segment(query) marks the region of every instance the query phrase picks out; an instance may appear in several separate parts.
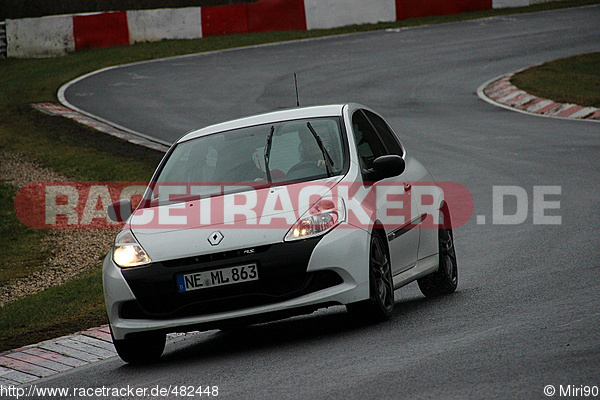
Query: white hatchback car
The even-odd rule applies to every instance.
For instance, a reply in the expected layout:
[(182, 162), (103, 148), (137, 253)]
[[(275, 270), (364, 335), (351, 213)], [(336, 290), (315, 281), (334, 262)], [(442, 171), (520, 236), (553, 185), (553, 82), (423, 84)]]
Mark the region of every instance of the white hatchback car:
[(344, 305), (353, 317), (375, 321), (389, 319), (394, 307), (394, 290), (415, 280), (426, 297), (454, 293), (458, 279), (449, 209), (442, 190), (436, 186), (429, 172), (408, 154), (383, 118), (365, 106), (352, 103), (289, 109), (227, 122), (190, 132), (173, 144), (157, 169), (139, 205), (132, 211), (131, 200), (123, 199), (109, 206), (109, 215), (116, 220), (128, 220), (104, 261), (103, 276), (105, 298), (115, 349), (125, 362), (146, 362), (158, 358), (164, 350), (166, 334), (170, 332), (230, 328), (289, 317), (333, 305)]

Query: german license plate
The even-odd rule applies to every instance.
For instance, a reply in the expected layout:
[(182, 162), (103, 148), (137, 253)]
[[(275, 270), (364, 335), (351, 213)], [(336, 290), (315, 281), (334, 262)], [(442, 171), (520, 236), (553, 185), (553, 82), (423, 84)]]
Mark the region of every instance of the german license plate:
[(258, 280), (257, 264), (247, 264), (215, 270), (198, 272), (177, 276), (177, 283), (179, 292), (184, 292), (240, 283)]

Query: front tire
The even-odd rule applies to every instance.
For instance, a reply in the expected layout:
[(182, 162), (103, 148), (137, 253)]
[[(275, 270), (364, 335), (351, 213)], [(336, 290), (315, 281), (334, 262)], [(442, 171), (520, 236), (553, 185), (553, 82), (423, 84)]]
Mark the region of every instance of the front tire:
[(387, 248), (379, 234), (374, 233), (371, 238), (370, 246), (369, 265), (369, 280), (370, 298), (364, 301), (345, 305), (348, 311), (352, 315), (368, 322), (382, 322), (387, 320), (392, 316), (394, 305), (394, 292), (392, 275)]
[(440, 222), (440, 228), (438, 232), (439, 258), (439, 270), (432, 274), (418, 280), (418, 284), (421, 291), (426, 297), (435, 297), (450, 294), (456, 290), (458, 283), (458, 273), (453, 234), (451, 227), (449, 210), (446, 207), (440, 217), (445, 219)]
[(164, 350), (166, 342), (166, 335), (163, 333), (150, 333), (140, 334), (120, 340), (115, 339), (111, 328), (111, 335), (113, 342), (113, 344), (120, 358), (127, 363), (137, 364), (148, 363), (155, 361), (160, 358)]

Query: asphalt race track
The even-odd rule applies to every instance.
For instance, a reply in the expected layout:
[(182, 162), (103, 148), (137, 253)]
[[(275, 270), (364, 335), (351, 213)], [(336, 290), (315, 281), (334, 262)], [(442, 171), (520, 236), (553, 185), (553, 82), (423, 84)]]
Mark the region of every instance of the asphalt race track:
[[(374, 326), (355, 326), (340, 306), (305, 316), (228, 333), (214, 331), (196, 335), (169, 346), (158, 365), (130, 366), (115, 358), (45, 380), (37, 387), (120, 387), (219, 386), (219, 398), (319, 399), (374, 398), (545, 398), (544, 387), (554, 385), (557, 398), (561, 387), (600, 386), (600, 123), (541, 118), (512, 112), (481, 101), (475, 93), (480, 84), (501, 74), (557, 58), (600, 50), (600, 6), (494, 18), (394, 31), (384, 31), (182, 57), (112, 69), (88, 77), (70, 86), (65, 93), (67, 100), (79, 108), (130, 129), (171, 142), (188, 130), (228, 119), (295, 105), (293, 73), (297, 72), (301, 105), (354, 101), (369, 105), (388, 118), (408, 150), (432, 170), (436, 180), (460, 182), (472, 192), (476, 210), (468, 223), (455, 231), (460, 278), (459, 290), (448, 298), (425, 300), (414, 283), (396, 292), (396, 310), (392, 321)], [(517, 225), (492, 225), (493, 186), (518, 186), (527, 192), (527, 220)], [(562, 217), (561, 225), (537, 225), (533, 223), (534, 186), (560, 186), (561, 195), (547, 196), (546, 201), (560, 201), (560, 209), (547, 209), (545, 215)], [(505, 214), (515, 214), (517, 204), (506, 199)], [(485, 224), (477, 224), (478, 215), (485, 216)]]

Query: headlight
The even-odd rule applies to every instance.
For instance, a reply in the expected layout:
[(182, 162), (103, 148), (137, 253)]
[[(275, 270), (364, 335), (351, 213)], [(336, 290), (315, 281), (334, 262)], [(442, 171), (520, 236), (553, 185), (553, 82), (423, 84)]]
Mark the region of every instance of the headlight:
[(339, 198), (336, 205), (335, 200), (321, 199), (306, 212), (291, 228), (286, 235), (284, 240), (289, 241), (298, 240), (323, 235), (338, 225), (346, 220), (346, 210), (343, 200)]
[(126, 230), (119, 233), (116, 238), (113, 249), (113, 259), (116, 264), (122, 268), (133, 267), (148, 264), (152, 261), (148, 255), (132, 234), (131, 231)]

